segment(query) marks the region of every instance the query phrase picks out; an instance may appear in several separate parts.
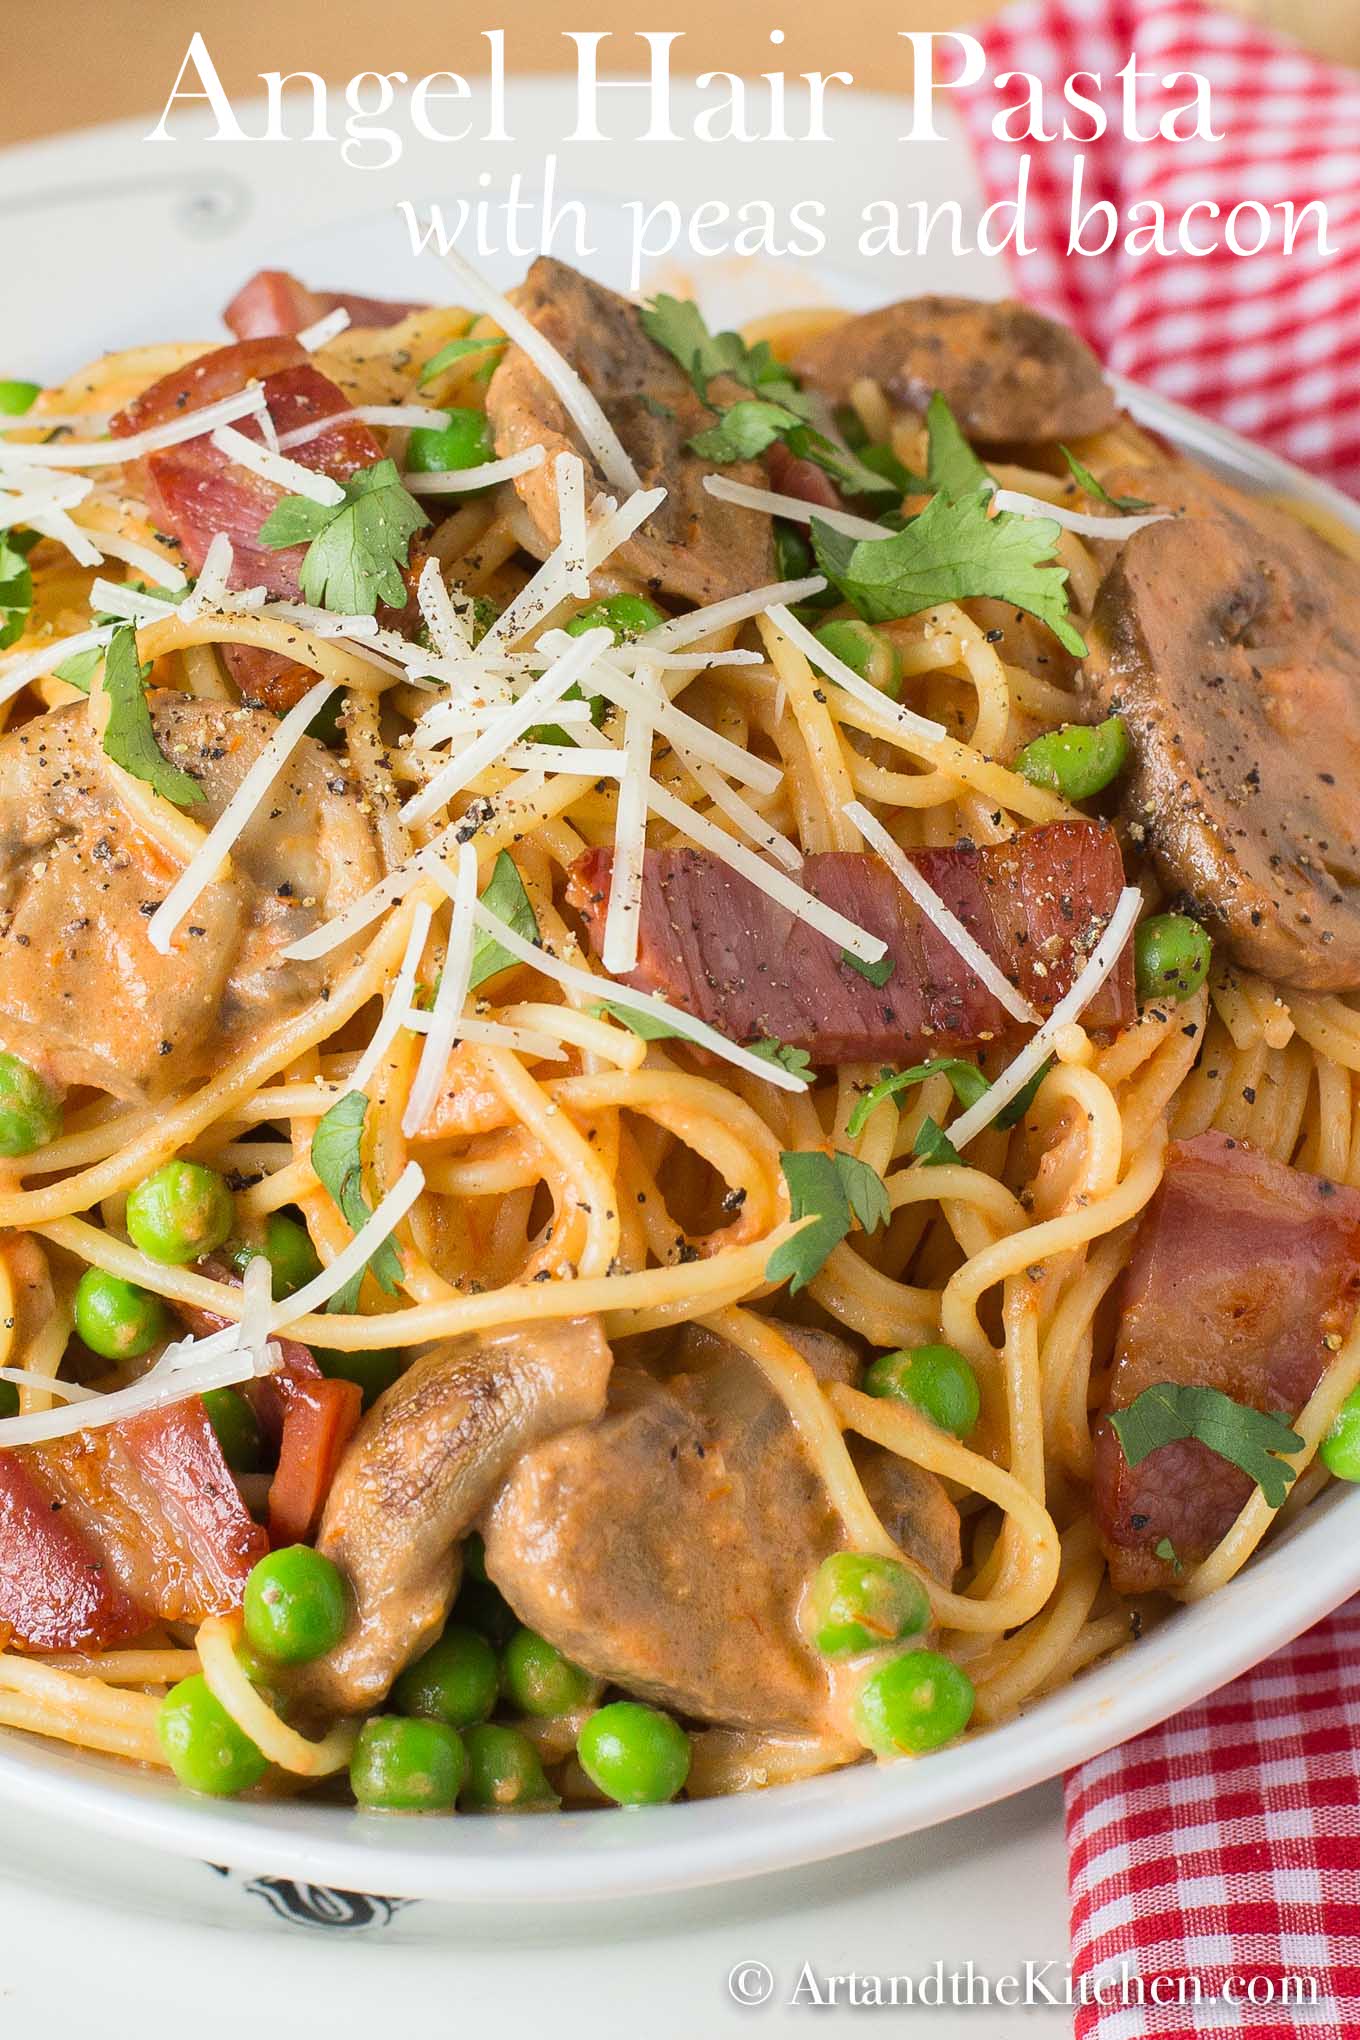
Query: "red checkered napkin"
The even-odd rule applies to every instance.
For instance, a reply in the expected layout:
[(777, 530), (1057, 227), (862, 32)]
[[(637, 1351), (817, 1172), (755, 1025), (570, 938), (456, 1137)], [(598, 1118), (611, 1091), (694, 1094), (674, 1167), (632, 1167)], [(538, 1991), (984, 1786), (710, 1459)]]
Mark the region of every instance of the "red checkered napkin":
[[(1241, 19), (1198, 4), (1166, 4), (1166, 0), (1027, 0), (976, 30), (988, 54), (988, 76), (1024, 69), (1043, 79), (1050, 107), (1061, 107), (1063, 79), (1080, 70), (1102, 75), (1101, 99), (1111, 116), (1111, 131), (1095, 143), (1011, 143), (992, 136), (991, 118), (1018, 95), (980, 87), (959, 95), (988, 202), (1015, 194), (1019, 148), (1032, 152), (1030, 207), (1036, 253), (1012, 260), (1018, 294), (1079, 329), (1109, 366), (1235, 429), (1342, 487), (1360, 494), (1360, 74), (1329, 66)], [(1076, 155), (1083, 154), (1087, 198), (1109, 198), (1124, 221), (1139, 200), (1159, 200), (1173, 225), (1192, 201), (1215, 200), (1225, 217), (1240, 199), (1326, 203), (1334, 254), (1320, 255), (1310, 234), (1286, 257), (1277, 231), (1265, 252), (1245, 259), (1226, 248), (1201, 258), (1188, 254), (1129, 256), (1117, 240), (1109, 254), (1088, 258), (1066, 255), (1072, 172)], [(1198, 71), (1211, 80), (1218, 141), (1126, 141), (1121, 131), (1118, 71), (1133, 51), (1141, 72)], [(1191, 96), (1183, 87), (1149, 100), (1142, 131), (1156, 128), (1156, 115)], [(1195, 238), (1223, 228), (1202, 211), (1193, 217)]]
[[(1066, 1782), (1073, 1972), (1078, 1990), (1104, 1977), (1103, 2002), (1078, 2002), (1076, 2040), (1195, 2040), (1242, 2032), (1298, 2040), (1351, 2040), (1360, 2032), (1360, 1605), (1358, 1598), (1273, 1657), (1191, 1710), (1068, 1774)], [(1142, 1977), (1146, 1989), (1120, 1997), (1125, 1972)], [(1155, 2004), (1150, 1989), (1153, 1977), (1169, 1978)], [(1194, 1977), (1203, 1996), (1197, 2004), (1187, 1981)]]

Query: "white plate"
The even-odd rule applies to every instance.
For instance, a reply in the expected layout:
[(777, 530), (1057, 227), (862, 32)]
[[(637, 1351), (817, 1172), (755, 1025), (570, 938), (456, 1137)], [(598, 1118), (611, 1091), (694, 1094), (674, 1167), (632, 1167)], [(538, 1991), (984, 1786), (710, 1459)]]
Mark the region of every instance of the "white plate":
[[(518, 1906), (633, 1899), (793, 1868), (928, 1827), (1016, 1793), (1166, 1718), (1288, 1641), (1360, 1587), (1360, 1493), (1333, 1490), (1215, 1599), (1179, 1612), (1116, 1662), (1093, 1670), (1016, 1721), (921, 1762), (855, 1770), (739, 1800), (519, 1821), (404, 1822), (303, 1803), (276, 1806), (199, 1801), (156, 1778), (10, 1734), (0, 1736), (0, 1799), (40, 1815), (175, 1855), (346, 1891)], [(176, 184), (148, 175), (135, 129), (126, 127), (0, 156), (0, 260), (9, 276), (33, 272), (25, 256), (50, 245), (62, 219), (82, 260), (56, 266), (50, 290), (6, 308), (5, 370), (56, 373), (106, 346), (209, 328), (210, 316), (249, 269), (269, 262), (292, 267), (320, 285), (434, 294), (428, 266), (413, 267), (375, 199), (302, 151), (234, 151), (229, 175), (211, 152), (188, 153)], [(839, 297), (858, 305), (930, 286), (998, 295), (1005, 281), (986, 264), (867, 267), (843, 257), (828, 265), (689, 265), (689, 274), (714, 316), (742, 317), (759, 304)], [(1143, 421), (1248, 486), (1294, 489), (1360, 528), (1358, 507), (1229, 434), (1152, 395), (1128, 388), (1124, 398)], [(618, 147), (591, 161), (595, 194), (587, 199), (603, 274), (619, 277), (621, 196), (659, 177), (654, 156)], [(837, 195), (844, 209), (890, 183), (898, 110), (865, 97), (854, 172)], [(914, 159), (913, 190), (977, 197), (960, 147)], [(132, 299), (112, 286), (152, 219), (175, 254)], [(665, 189), (692, 202), (713, 184), (712, 153), (680, 144), (665, 162)], [(548, 131), (560, 131), (561, 86), (525, 82)], [(118, 213), (118, 248), (98, 231), (101, 205)], [(496, 261), (487, 266), (504, 281), (514, 269)], [(425, 188), (440, 189), (431, 163)]]

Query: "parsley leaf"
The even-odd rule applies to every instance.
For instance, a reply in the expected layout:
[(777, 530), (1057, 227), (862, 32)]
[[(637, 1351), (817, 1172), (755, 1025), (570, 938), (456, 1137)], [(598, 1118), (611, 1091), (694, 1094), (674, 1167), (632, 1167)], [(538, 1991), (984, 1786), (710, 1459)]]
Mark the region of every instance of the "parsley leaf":
[(1155, 506), (1149, 501), (1133, 497), (1119, 497), (1111, 495), (1086, 467), (1063, 444), (1060, 449), (1072, 475), (1082, 490), (1092, 499), (1122, 513), (1135, 514), (1151, 510)]
[(1162, 1537), (1154, 1547), (1154, 1554), (1165, 1563), (1169, 1563), (1177, 1574), (1183, 1573), (1184, 1567), (1169, 1537)]
[(994, 1123), (1000, 1128), (1008, 1130), (1018, 1124), (1028, 1111), (1052, 1065), (1051, 1056), (1041, 1066), (1014, 1097), (998, 1112)]
[(649, 337), (681, 364), (701, 399), (708, 404), (708, 383), (717, 376), (727, 376), (758, 395), (769, 397), (806, 417), (809, 407), (789, 370), (775, 359), (767, 341), (750, 349), (736, 332), (710, 333), (695, 302), (662, 294), (643, 307), (639, 318)]
[[(98, 647), (73, 655), (55, 669), (54, 676), (88, 694), (96, 670), (103, 655)], [(136, 580), (126, 585), (134, 592), (141, 593), (176, 604), (184, 600), (189, 591), (189, 587), (176, 590)], [(94, 613), (92, 621), (95, 626), (118, 623), (124, 619), (112, 612), (100, 611)], [(152, 670), (149, 663), (142, 666), (142, 675), (144, 682)]]
[(856, 540), (814, 517), (810, 526), (818, 565), (867, 621), (882, 622), (919, 613), (939, 603), (990, 596), (1033, 615), (1053, 629), (1064, 646), (1076, 656), (1085, 656), (1086, 645), (1070, 620), (1066, 568), (1050, 563), (1061, 529), (1051, 519), (1033, 519), (1009, 513), (989, 514), (988, 498), (980, 491), (953, 503), (941, 492), (903, 530), (881, 540)]
[(680, 1039), (685, 1040), (693, 1039), (679, 1027), (642, 1010), (625, 1006), (605, 999), (592, 1009), (596, 1015), (606, 1015), (627, 1028), (642, 1040)]
[(259, 542), (274, 550), (305, 543), (308, 547), (300, 574), (301, 593), (307, 602), (341, 613), (374, 615), (380, 603), (400, 608), (408, 598), (402, 570), (408, 566), (410, 537), (431, 521), (403, 485), (394, 462), (389, 457), (361, 470), (343, 483), (344, 502), (330, 507), (296, 495), (280, 499), (260, 529)]
[(942, 1127), (932, 1117), (927, 1116), (918, 1131), (913, 1146), (913, 1153), (927, 1166), (954, 1164), (963, 1165), (963, 1158)]
[(1249, 1475), (1260, 1486), (1272, 1510), (1282, 1506), (1297, 1470), (1277, 1455), (1299, 1451), (1305, 1441), (1280, 1417), (1257, 1411), (1212, 1387), (1162, 1382), (1146, 1388), (1126, 1408), (1111, 1413), (1110, 1420), (1127, 1463), (1132, 1469), (1157, 1448), (1180, 1439), (1193, 1438)]
[(782, 404), (754, 398), (736, 403), (721, 412), (716, 424), (691, 437), (687, 443), (690, 449), (704, 458), (723, 465), (755, 458), (789, 430), (802, 424), (798, 415)]
[(793, 1046), (781, 1043), (772, 1037), (747, 1043), (749, 1052), (778, 1066), (808, 1086), (814, 1081), (808, 1052)]
[(33, 601), (33, 583), (26, 557), (38, 540), (38, 534), (0, 530), (0, 651), (18, 641), (26, 629)]
[(975, 1065), (956, 1058), (939, 1058), (929, 1062), (885, 1075), (859, 1099), (847, 1123), (847, 1133), (853, 1138), (857, 1136), (878, 1104), (902, 1090), (916, 1085), (937, 1074), (948, 1075), (956, 1100), (966, 1108), (977, 1102), (989, 1087), (987, 1080)]
[[(310, 1152), (313, 1169), (341, 1212), (352, 1232), (357, 1234), (372, 1215), (363, 1187), (362, 1140), (369, 1098), (361, 1091), (347, 1092), (320, 1120), (313, 1136)], [(399, 1255), (389, 1235), (365, 1263), (385, 1293), (393, 1293), (402, 1273)], [(365, 1268), (360, 1268), (325, 1305), (329, 1313), (352, 1314), (356, 1311)]]
[(118, 629), (106, 649), (103, 686), (110, 706), (102, 749), (115, 763), (150, 786), (159, 795), (179, 805), (198, 804), (206, 798), (195, 780), (165, 757), (158, 745), (145, 693), (143, 671), (137, 659), (135, 629), (130, 624)]
[[(510, 343), (502, 336), (488, 336), (480, 338), (462, 338), (451, 341), (428, 360), (420, 372), (418, 380), (419, 386), (424, 388), (457, 362), (471, 354), (489, 349), (503, 350)], [(490, 361), (485, 365), (490, 368), (498, 364)]]
[(866, 962), (856, 957), (847, 950), (842, 950), (839, 961), (862, 977), (875, 988), (880, 988), (888, 982), (896, 968), (896, 959), (888, 954), (875, 963)]
[[(502, 850), (497, 858), (490, 878), (480, 897), (483, 904), (525, 942), (537, 944), (539, 936), (538, 924), (518, 870), (508, 851)], [(479, 928), (474, 943), (469, 989), (474, 990), (495, 975), (519, 961), (489, 932)]]
[(868, 1165), (847, 1154), (815, 1151), (782, 1152), (781, 1166), (789, 1192), (792, 1217), (796, 1220), (809, 1217), (814, 1221), (775, 1249), (766, 1264), (765, 1277), (774, 1283), (788, 1280), (791, 1294), (796, 1294), (817, 1274), (836, 1245), (848, 1235), (854, 1217), (867, 1231), (887, 1222), (892, 1210), (886, 1186)]
[(995, 485), (988, 470), (970, 446), (945, 398), (937, 392), (930, 399), (926, 415), (928, 434), (928, 465), (927, 486), (932, 493), (942, 493), (951, 504), (984, 489), (990, 492)]
[[(803, 424), (790, 429), (784, 436), (790, 451), (797, 457), (809, 459), (831, 477), (847, 495), (889, 497), (895, 501), (908, 491), (913, 479), (900, 463), (892, 462), (903, 478), (900, 484), (895, 472), (871, 464), (809, 425)], [(872, 450), (893, 460), (889, 448)]]

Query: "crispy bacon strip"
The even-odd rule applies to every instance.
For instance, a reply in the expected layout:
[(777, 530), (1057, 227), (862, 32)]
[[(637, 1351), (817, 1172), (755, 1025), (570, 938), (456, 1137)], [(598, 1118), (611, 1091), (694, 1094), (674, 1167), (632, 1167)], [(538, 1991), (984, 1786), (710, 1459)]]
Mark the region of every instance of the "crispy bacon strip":
[(223, 313), (223, 321), (239, 340), (297, 334), (333, 311), (344, 308), (355, 328), (381, 328), (393, 325), (427, 306), (416, 302), (387, 300), (349, 293), (313, 290), (286, 271), (261, 269), (242, 286)]
[[(661, 995), (739, 1043), (768, 1038), (802, 1049), (819, 1065), (864, 1060), (911, 1061), (979, 1046), (1014, 1032), (1015, 1022), (936, 927), (920, 913), (885, 864), (864, 852), (836, 852), (808, 857), (801, 872), (806, 889), (887, 943), (894, 969), (879, 987), (842, 957), (836, 946), (710, 853), (678, 848), (646, 854), (638, 966), (628, 982)], [(1050, 1012), (1077, 976), (1116, 903), (1124, 877), (1113, 831), (1094, 821), (1071, 821), (1036, 826), (999, 845), (912, 852), (912, 860), (933, 888), (1041, 1014)], [(600, 947), (608, 901), (612, 852), (592, 849), (574, 864), (567, 898), (585, 917), (593, 946)], [(1093, 1029), (1115, 1030), (1131, 1022), (1135, 1011), (1131, 952), (1127, 951), (1084, 1017)]]
[(19, 1647), (40, 1651), (107, 1646), (128, 1641), (158, 1621), (195, 1621), (239, 1606), (247, 1574), (269, 1543), (246, 1509), (198, 1396), (167, 1408), (40, 1445), (0, 1453), (0, 1621), (12, 1628)]
[[(1327, 1341), (1345, 1335), (1360, 1295), (1360, 1193), (1282, 1164), (1217, 1131), (1172, 1145), (1163, 1182), (1144, 1217), (1124, 1284), (1113, 1371), (1103, 1415), (1126, 1406), (1148, 1387), (1163, 1382), (1211, 1386), (1258, 1410), (1297, 1415), (1333, 1355)], [(1101, 1421), (1095, 1439), (1095, 1507), (1114, 1585), (1129, 1594), (1175, 1583), (1175, 1568), (1155, 1548), (1167, 1539), (1184, 1568), (1199, 1562), (1220, 1541), (1253, 1489), (1249, 1476), (1196, 1440), (1178, 1440), (1160, 1447), (1129, 1469), (1110, 1423)]]

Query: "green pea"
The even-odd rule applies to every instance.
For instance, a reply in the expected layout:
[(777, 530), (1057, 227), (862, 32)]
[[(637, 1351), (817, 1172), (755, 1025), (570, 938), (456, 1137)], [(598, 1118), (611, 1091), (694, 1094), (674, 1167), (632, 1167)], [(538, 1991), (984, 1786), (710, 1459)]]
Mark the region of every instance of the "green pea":
[(29, 1154), (46, 1145), (60, 1133), (62, 1126), (62, 1106), (59, 1096), (32, 1067), (16, 1055), (0, 1050), (0, 1156), (13, 1157)]
[(245, 1638), (263, 1658), (278, 1664), (301, 1664), (313, 1661), (335, 1647), (345, 1632), (349, 1614), (349, 1597), (345, 1579), (333, 1562), (305, 1544), (274, 1550), (256, 1563), (247, 1579), (242, 1602)]
[(599, 599), (589, 604), (568, 621), (564, 628), (569, 635), (580, 636), (592, 629), (609, 628), (616, 642), (633, 641), (665, 622), (664, 614), (645, 597), (626, 593)]
[(158, 1740), (178, 1781), (194, 1791), (219, 1796), (232, 1796), (248, 1790), (264, 1776), (269, 1763), (210, 1690), (202, 1675), (195, 1675), (174, 1686), (161, 1702), (156, 1722)]
[(1018, 753), (1013, 768), (1032, 784), (1052, 789), (1069, 801), (1082, 801), (1105, 789), (1125, 769), (1130, 752), (1127, 728), (1121, 716), (1115, 715), (1095, 726), (1067, 725), (1035, 738)]
[(0, 416), (21, 416), (27, 413), (41, 393), (42, 386), (34, 382), (17, 379), (0, 379)]
[(911, 1404), (939, 1428), (963, 1439), (969, 1436), (978, 1421), (980, 1398), (976, 1375), (967, 1358), (950, 1345), (933, 1344), (881, 1353), (867, 1368), (862, 1385), (866, 1393)]
[(1211, 937), (1197, 921), (1180, 914), (1162, 914), (1144, 921), (1135, 932), (1135, 971), (1138, 995), (1143, 1004), (1163, 1000), (1178, 1004), (1191, 997), (1204, 981), (1210, 966), (1212, 951)]
[(623, 1805), (661, 1804), (675, 1798), (688, 1778), (692, 1754), (689, 1737), (670, 1716), (637, 1702), (619, 1701), (599, 1709), (585, 1722), (577, 1738), (577, 1757), (592, 1782), (608, 1797)]
[(546, 1777), (537, 1749), (521, 1731), (500, 1723), (480, 1722), (469, 1726), (463, 1733), (468, 1760), (467, 1779), (458, 1803), (461, 1811), (483, 1813), (555, 1810), (562, 1803)]
[(368, 1409), (377, 1399), (405, 1370), (409, 1358), (401, 1349), (375, 1349), (368, 1351), (343, 1352), (313, 1347), (313, 1354), (321, 1371), (327, 1378), (356, 1382), (363, 1390), (363, 1408)]
[(468, 1775), (468, 1756), (460, 1734), (445, 1723), (410, 1717), (378, 1716), (366, 1722), (359, 1734), (350, 1763), (350, 1786), (359, 1805), (374, 1810), (406, 1812), (451, 1812)]
[(921, 1583), (902, 1563), (888, 1557), (847, 1551), (834, 1553), (822, 1562), (810, 1585), (805, 1612), (806, 1629), (815, 1648), (829, 1657), (852, 1656), (902, 1640), (928, 1627), (931, 1603)]
[(0, 1418), (10, 1417), (19, 1414), (19, 1393), (17, 1385), (8, 1381), (2, 1381), (0, 1385)]
[(818, 641), (826, 650), (871, 684), (894, 698), (899, 694), (901, 683), (901, 656), (895, 643), (880, 631), (859, 619), (833, 619), (820, 627), (815, 634)]
[(1360, 1389), (1355, 1389), (1347, 1396), (1319, 1448), (1319, 1455), (1329, 1472), (1339, 1479), (1351, 1482), (1360, 1481)]
[(321, 1272), (321, 1263), (305, 1226), (284, 1211), (269, 1213), (265, 1223), (263, 1241), (239, 1240), (233, 1243), (227, 1255), (238, 1274), (263, 1251), (271, 1266), (271, 1293), (274, 1301), (279, 1302), (294, 1294)]
[(326, 699), (308, 724), (306, 734), (318, 742), (332, 749), (339, 748), (344, 736), (344, 720), (347, 704), (347, 693), (343, 690), (337, 690)]
[(249, 1403), (236, 1389), (225, 1387), (202, 1392), (203, 1406), (228, 1466), (233, 1472), (248, 1473), (258, 1471), (263, 1463), (263, 1449), (260, 1428)]
[(499, 1693), (499, 1669), (495, 1651), (483, 1635), (463, 1625), (450, 1624), (437, 1642), (399, 1676), (392, 1690), (392, 1703), (400, 1713), (442, 1721), (460, 1729), (485, 1720), (491, 1713)]
[(224, 1244), (231, 1232), (235, 1215), (233, 1197), (224, 1178), (215, 1170), (195, 1163), (178, 1160), (166, 1163), (136, 1185), (127, 1198), (126, 1225), (130, 1240), (147, 1256), (164, 1264), (185, 1264), (202, 1258)]
[(169, 1321), (166, 1307), (158, 1296), (99, 1269), (90, 1268), (82, 1275), (75, 1291), (75, 1330), (89, 1350), (108, 1359), (121, 1361), (142, 1356), (167, 1335)]
[(502, 1658), (502, 1688), (511, 1705), (525, 1714), (541, 1717), (562, 1716), (589, 1704), (598, 1696), (601, 1683), (571, 1661), (539, 1634), (521, 1625), (508, 1640)]
[(956, 1739), (967, 1726), (974, 1708), (974, 1688), (967, 1674), (951, 1660), (933, 1651), (915, 1650), (891, 1658), (866, 1675), (851, 1707), (855, 1728), (865, 1746), (881, 1757), (923, 1754)]
[(444, 412), (448, 422), (444, 427), (416, 428), (409, 435), (406, 456), (407, 471), (425, 473), (442, 473), (475, 468), (495, 459), (495, 451), (487, 418), (482, 410), (456, 406)]

